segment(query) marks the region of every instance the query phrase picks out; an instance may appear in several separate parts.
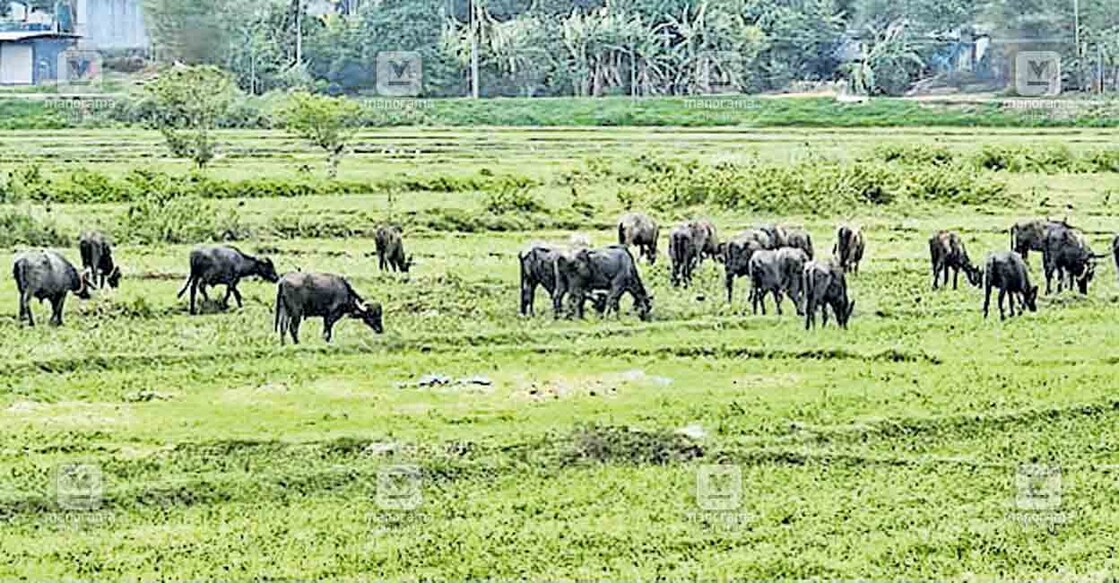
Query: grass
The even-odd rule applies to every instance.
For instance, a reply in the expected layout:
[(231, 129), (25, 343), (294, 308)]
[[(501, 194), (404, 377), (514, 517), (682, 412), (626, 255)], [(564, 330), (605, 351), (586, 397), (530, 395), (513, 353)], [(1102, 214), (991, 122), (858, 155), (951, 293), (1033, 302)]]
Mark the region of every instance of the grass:
[[(666, 260), (639, 269), (655, 296), (653, 322), (624, 313), (619, 320), (553, 321), (541, 291), (535, 319), (518, 318), (516, 253), (528, 240), (565, 240), (564, 230), (457, 233), (410, 227), (404, 241), (418, 262), (411, 275), (378, 273), (368, 226), (387, 217), (387, 193), (283, 199), (220, 200), (257, 226), (290, 215), (347, 226), (351, 237), (287, 238), (260, 229), (240, 247), (272, 256), (280, 272), (297, 268), (345, 273), (366, 297), (385, 303), (386, 334), (377, 337), (356, 321), (341, 322), (329, 347), (318, 336), (318, 321), (305, 326), (303, 345), (281, 347), (271, 328), (274, 287), (244, 282), (245, 307), (190, 316), (175, 294), (186, 276), (188, 245), (121, 245), (116, 252), (126, 274), (121, 288), (84, 303), (70, 298), (63, 328), (17, 326), (14, 283), (0, 277), (0, 549), (0, 577), (57, 578), (654, 578), (947, 578), (1106, 577), (1119, 571), (1112, 545), (1119, 532), (1119, 401), (1114, 394), (1119, 286), (1110, 262), (1102, 267), (1089, 295), (1043, 297), (1039, 312), (1012, 321), (982, 320), (977, 289), (931, 291), (926, 239), (938, 227), (960, 231), (974, 259), (1007, 245), (1006, 226), (1020, 217), (1068, 213), (1100, 252), (1110, 248), (1116, 174), (1008, 174), (1009, 206), (880, 208), (855, 216), (764, 216), (704, 207), (679, 212), (711, 215), (724, 235), (770, 219), (806, 226), (826, 252), (836, 221), (856, 220), (868, 233), (868, 258), (850, 286), (858, 303), (851, 329), (805, 331), (796, 316), (751, 316), (740, 279), (732, 305), (723, 299), (721, 268), (704, 263), (692, 291), (670, 288)], [(592, 155), (620, 159), (650, 150), (709, 160), (753, 146), (775, 161), (800, 159), (816, 148), (857, 156), (885, 141), (984, 145), (1037, 141), (1095, 147), (1115, 138), (1105, 130), (1056, 133), (915, 130), (881, 134), (859, 130), (685, 133), (678, 138), (655, 131), (410, 130), (370, 133), (365, 140), (439, 149), (439, 155), (358, 154), (343, 166), (343, 179), (389, 179), (441, 170), (535, 175), (542, 183), (536, 194), (553, 209), (567, 200), (557, 178)], [(152, 136), (89, 131), (53, 142), (101, 172), (122, 172), (141, 162), (174, 170), (178, 162), (131, 148)], [(214, 171), (229, 177), (280, 174), (306, 152), (273, 134), (260, 134), (259, 149)], [(102, 472), (100, 506), (87, 512), (60, 507), (58, 467), (86, 463)], [(1024, 463), (1060, 468), (1060, 504), (1039, 511), (1021, 505), (1017, 474)], [(700, 477), (711, 464), (732, 465), (741, 474), (741, 494), (729, 510), (705, 510)], [(597, 208), (582, 227), (598, 245), (612, 242), (612, 219), (622, 210), (610, 185), (589, 182), (584, 197)], [(64, 233), (112, 221), (122, 207), (109, 204), (51, 205), (52, 220)], [(480, 213), (485, 194), (399, 192), (399, 212), (449, 207)], [(417, 467), (422, 500), (411, 510), (394, 509), (380, 472), (401, 464)], [(35, 152), (38, 136), (0, 135), (4, 151)], [(429, 373), (461, 380), (482, 375), (492, 384), (416, 385)], [(677, 433), (689, 425), (703, 428), (700, 438)], [(247, 149), (253, 134), (230, 134)], [(47, 173), (70, 164), (45, 159)]]

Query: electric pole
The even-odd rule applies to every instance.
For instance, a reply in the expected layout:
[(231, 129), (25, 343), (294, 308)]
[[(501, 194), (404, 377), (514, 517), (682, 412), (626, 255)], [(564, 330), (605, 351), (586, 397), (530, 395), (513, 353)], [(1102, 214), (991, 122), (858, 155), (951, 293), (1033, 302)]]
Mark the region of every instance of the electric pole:
[(470, 0), (470, 49), (471, 53), (470, 57), (471, 63), (471, 88), (472, 96), (475, 100), (479, 98), (479, 73), (478, 50), (478, 20), (476, 12), (477, 8), (476, 0)]

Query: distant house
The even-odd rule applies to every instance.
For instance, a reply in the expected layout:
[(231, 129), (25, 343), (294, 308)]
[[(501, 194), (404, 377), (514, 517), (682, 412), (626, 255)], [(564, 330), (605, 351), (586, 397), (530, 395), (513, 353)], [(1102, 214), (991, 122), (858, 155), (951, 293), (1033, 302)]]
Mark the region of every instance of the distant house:
[(83, 48), (101, 50), (147, 50), (151, 47), (145, 24), (142, 7), (142, 0), (72, 0), (75, 9), (76, 33), (82, 37)]
[(58, 69), (59, 58), (62, 53), (76, 46), (78, 39), (77, 35), (46, 30), (18, 30), (0, 32), (0, 85), (36, 85), (54, 82), (58, 77)]

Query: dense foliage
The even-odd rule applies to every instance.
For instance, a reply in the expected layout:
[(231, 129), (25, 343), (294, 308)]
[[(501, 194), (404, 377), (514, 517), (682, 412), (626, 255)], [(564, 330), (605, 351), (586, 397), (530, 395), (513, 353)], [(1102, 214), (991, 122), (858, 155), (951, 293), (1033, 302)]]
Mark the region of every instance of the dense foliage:
[[(318, 16), (297, 11), (301, 3), (288, 0), (249, 0), (234, 3), (215, 0), (146, 0), (153, 39), (166, 60), (219, 65), (234, 72), (242, 89), (255, 93), (309, 84), (330, 92), (371, 92), (376, 82), (376, 55), (382, 51), (418, 51), (423, 59), (425, 96), (470, 95), (472, 50), (476, 46), (480, 95), (533, 96), (674, 95), (730, 91), (745, 92), (793, 88), (800, 82), (849, 81), (852, 90), (873, 94), (902, 92), (918, 80), (936, 77), (945, 82), (1005, 87), (1011, 75), (1014, 52), (1023, 48), (1061, 51), (1066, 87), (1088, 89), (1100, 75), (1107, 87), (1119, 86), (1119, 4), (1100, 0), (1080, 2), (1078, 31), (1073, 4), (1017, 0), (912, 0), (903, 3), (874, 0), (556, 0), (533, 2), (510, 0), (390, 0), (356, 3), (341, 13)], [(987, 36), (997, 41), (980, 51), (974, 40)]]

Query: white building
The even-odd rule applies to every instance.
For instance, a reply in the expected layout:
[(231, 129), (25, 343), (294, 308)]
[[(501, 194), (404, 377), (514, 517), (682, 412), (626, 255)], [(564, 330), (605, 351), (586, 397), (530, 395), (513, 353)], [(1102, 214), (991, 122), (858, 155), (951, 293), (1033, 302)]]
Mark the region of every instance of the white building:
[(146, 30), (142, 8), (143, 0), (74, 0), (75, 10), (75, 31), (82, 39), (83, 48), (105, 50), (134, 49), (147, 50), (151, 46)]

